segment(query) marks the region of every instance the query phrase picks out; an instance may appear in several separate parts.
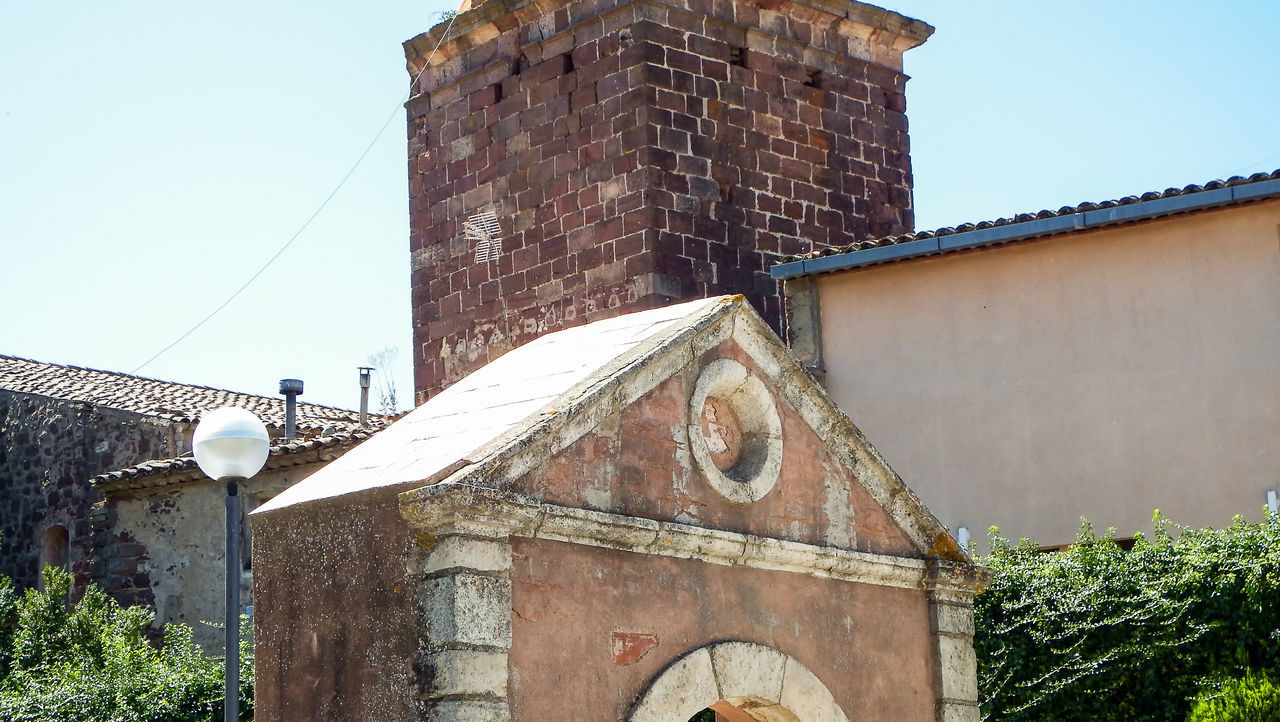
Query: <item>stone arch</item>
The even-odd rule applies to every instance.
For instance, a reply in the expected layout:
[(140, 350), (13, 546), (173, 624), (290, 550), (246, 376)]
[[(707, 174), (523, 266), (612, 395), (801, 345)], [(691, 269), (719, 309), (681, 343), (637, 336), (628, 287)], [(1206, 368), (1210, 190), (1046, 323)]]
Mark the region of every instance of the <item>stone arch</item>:
[(746, 642), (720, 642), (696, 649), (679, 658), (658, 675), (636, 702), (627, 718), (628, 722), (664, 722), (687, 720), (703, 710), (724, 702), (744, 710), (757, 712), (752, 718), (783, 722), (848, 722), (848, 718), (836, 702), (826, 685), (798, 660), (767, 646)]

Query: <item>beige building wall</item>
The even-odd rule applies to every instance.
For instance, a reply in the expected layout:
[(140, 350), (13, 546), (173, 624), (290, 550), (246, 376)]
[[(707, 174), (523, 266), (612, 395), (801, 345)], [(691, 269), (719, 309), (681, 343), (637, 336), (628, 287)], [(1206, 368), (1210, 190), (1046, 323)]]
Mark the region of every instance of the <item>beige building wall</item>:
[(1196, 526), (1226, 526), (1235, 514), (1259, 519), (1269, 490), (1280, 486), (1280, 245), (1280, 201), (1273, 200), (977, 251), (817, 276), (828, 391), (897, 472), (949, 529), (966, 526), (977, 542), (993, 524), (1008, 538), (1028, 537), (1044, 545), (1070, 542), (1084, 516), (1101, 529), (1113, 525), (1121, 538), (1149, 528), (1153, 509), (1178, 522)]

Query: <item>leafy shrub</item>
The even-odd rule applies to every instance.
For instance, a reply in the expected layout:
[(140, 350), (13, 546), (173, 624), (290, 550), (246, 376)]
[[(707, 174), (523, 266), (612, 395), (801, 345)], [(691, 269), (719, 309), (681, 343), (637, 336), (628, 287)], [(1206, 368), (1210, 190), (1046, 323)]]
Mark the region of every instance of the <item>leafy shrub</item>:
[(12, 640), (17, 624), (19, 598), (12, 581), (7, 577), (0, 574), (0, 679), (4, 679), (9, 675), (12, 644)]
[(1265, 673), (1250, 673), (1242, 678), (1229, 680), (1210, 691), (1197, 701), (1188, 718), (1188, 722), (1280, 722), (1280, 690)]
[[(35, 722), (191, 722), (222, 719), (223, 674), (221, 660), (208, 658), (193, 641), (189, 626), (167, 625), (163, 645), (156, 649), (145, 636), (154, 616), (146, 607), (122, 607), (96, 587), (90, 587), (81, 600), (69, 609), (65, 601), (71, 577), (61, 569), (47, 568), (43, 571), (44, 591), (28, 590), (16, 606), (14, 618), (0, 661), (7, 673), (0, 685), (0, 719)], [(251, 657), (241, 652), (241, 679), (252, 680)], [(244, 719), (251, 719), (251, 686), (242, 687), (242, 710), (249, 710)], [(0, 583), (0, 619), (4, 614), (4, 586)]]
[(990, 587), (975, 598), (976, 641), (981, 705), (986, 720), (1168, 720), (1185, 718), (1201, 682), (1216, 674), (1280, 667), (1280, 522), (1249, 523), (1239, 519), (1223, 530), (1179, 528), (1175, 537), (1157, 513), (1158, 531), (1152, 540), (1139, 537), (1128, 553), (1113, 542), (1112, 532), (1098, 539), (1086, 522), (1076, 544), (1060, 554), (1040, 554), (1028, 541), (1014, 546), (992, 533), (992, 554), (981, 561), (995, 572)]

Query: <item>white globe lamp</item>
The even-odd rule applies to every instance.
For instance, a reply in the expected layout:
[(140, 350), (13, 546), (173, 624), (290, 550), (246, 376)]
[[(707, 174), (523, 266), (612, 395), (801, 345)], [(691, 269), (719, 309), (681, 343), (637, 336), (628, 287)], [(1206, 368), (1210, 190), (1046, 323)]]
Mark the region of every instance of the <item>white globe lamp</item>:
[(261, 470), (268, 456), (270, 443), (266, 427), (254, 414), (242, 408), (224, 407), (209, 413), (198, 424), (193, 435), (193, 451), (198, 466), (207, 475), (216, 480), (231, 478), (248, 479)]
[(240, 555), (241, 504), (237, 483), (249, 479), (261, 470), (269, 454), (270, 441), (265, 425), (252, 413), (242, 408), (224, 407), (206, 414), (193, 432), (193, 452), (198, 466), (209, 477), (226, 483), (225, 598), (224, 721), (231, 722), (239, 719), (239, 667)]

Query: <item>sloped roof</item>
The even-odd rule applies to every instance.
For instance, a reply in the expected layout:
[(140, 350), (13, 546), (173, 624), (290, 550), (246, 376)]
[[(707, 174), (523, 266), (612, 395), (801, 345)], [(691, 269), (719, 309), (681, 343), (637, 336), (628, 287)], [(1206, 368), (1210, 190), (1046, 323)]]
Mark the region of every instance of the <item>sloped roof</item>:
[(355, 449), (263, 505), (255, 513), (267, 513), (319, 500), (382, 487), (406, 486), (402, 499), (418, 496), (437, 486), (494, 488), (529, 471), (729, 337), (749, 353), (771, 384), (847, 469), (857, 469), (860, 482), (925, 556), (959, 561), (966, 558), (941, 524), (931, 515), (813, 379), (793, 360), (786, 348), (741, 296), (724, 296), (635, 313), (549, 334), (514, 350), (469, 375)]
[(364, 443), (356, 453), (347, 454), (313, 476), (283, 492), (259, 509), (263, 511), (382, 486), (430, 481), (483, 455), (484, 451), (519, 424), (548, 411), (558, 397), (638, 345), (650, 340), (686, 316), (699, 316), (723, 303), (721, 299), (706, 299), (618, 317), (547, 334), (504, 355), (462, 379)]
[[(0, 389), (98, 405), (176, 422), (198, 422), (203, 413), (225, 406), (238, 406), (253, 412), (269, 427), (283, 428), (285, 419), (285, 399), (266, 397), (207, 387), (164, 381), (121, 373), (37, 361), (0, 354)], [(297, 427), (300, 431), (322, 433), (354, 430), (359, 428), (359, 413), (321, 405), (298, 402), (297, 407)]]
[[(190, 453), (179, 457), (151, 460), (122, 469), (103, 473), (91, 479), (91, 483), (101, 491), (149, 489), (187, 482), (208, 480)], [(330, 460), (372, 436), (373, 429), (358, 429), (350, 432), (343, 432), (309, 439), (279, 440), (270, 447), (264, 472), (318, 461)]]
[(842, 246), (820, 249), (806, 254), (785, 257), (770, 269), (773, 278), (786, 278), (840, 270), (1038, 238), (1080, 230), (1140, 221), (1167, 216), (1280, 197), (1280, 169), (1273, 172), (1232, 178), (1098, 202), (1087, 202), (1052, 210), (1018, 214), (1013, 217), (861, 241)]

